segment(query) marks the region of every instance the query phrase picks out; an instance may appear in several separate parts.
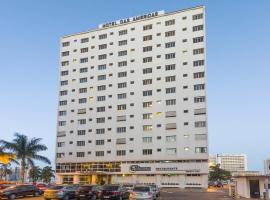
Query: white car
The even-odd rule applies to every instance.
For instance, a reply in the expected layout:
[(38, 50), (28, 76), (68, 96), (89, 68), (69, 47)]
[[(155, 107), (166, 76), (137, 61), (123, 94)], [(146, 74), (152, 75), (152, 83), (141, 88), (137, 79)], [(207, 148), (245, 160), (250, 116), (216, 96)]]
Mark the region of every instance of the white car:
[(154, 192), (152, 187), (151, 186), (143, 185), (138, 185), (134, 186), (133, 190), (130, 194), (130, 200), (155, 200), (156, 198), (156, 193)]

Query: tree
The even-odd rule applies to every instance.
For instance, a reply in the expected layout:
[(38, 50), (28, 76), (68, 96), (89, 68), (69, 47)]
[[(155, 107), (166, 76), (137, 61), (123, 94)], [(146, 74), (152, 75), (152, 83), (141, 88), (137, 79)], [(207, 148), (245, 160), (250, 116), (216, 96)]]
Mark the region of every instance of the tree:
[(212, 181), (223, 181), (231, 179), (231, 174), (230, 172), (220, 168), (220, 164), (216, 164), (218, 165), (210, 166), (209, 180)]
[(55, 172), (52, 168), (51, 166), (47, 166), (43, 168), (41, 172), (41, 177), (42, 181), (46, 183), (50, 183), (51, 182), (51, 178), (55, 177), (54, 172)]
[(40, 179), (41, 173), (41, 168), (38, 167), (38, 166), (34, 166), (30, 169), (29, 173), (29, 177), (32, 182), (35, 183)]
[(25, 135), (19, 133), (15, 133), (14, 136), (15, 138), (10, 142), (4, 140), (0, 140), (0, 144), (2, 148), (10, 150), (10, 151), (16, 155), (16, 157), (20, 162), (20, 168), (21, 166), (20, 175), (20, 179), (23, 184), (25, 180), (25, 170), (28, 165), (32, 167), (34, 166), (34, 160), (38, 160), (50, 164), (50, 160), (42, 155), (38, 154), (40, 151), (44, 151), (48, 148), (43, 144), (40, 143), (42, 139), (40, 138), (29, 138)]
[(0, 171), (0, 179), (1, 179), (5, 181), (7, 181), (7, 175), (11, 175), (12, 173), (12, 171), (10, 167), (10, 164), (1, 164)]

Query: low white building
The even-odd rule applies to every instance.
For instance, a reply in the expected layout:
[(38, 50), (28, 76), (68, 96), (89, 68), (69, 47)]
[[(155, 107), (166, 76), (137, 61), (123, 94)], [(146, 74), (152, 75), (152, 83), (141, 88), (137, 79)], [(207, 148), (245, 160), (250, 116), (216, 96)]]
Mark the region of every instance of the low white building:
[(270, 175), (270, 159), (266, 159), (265, 161), (264, 159), (264, 172), (266, 175)]

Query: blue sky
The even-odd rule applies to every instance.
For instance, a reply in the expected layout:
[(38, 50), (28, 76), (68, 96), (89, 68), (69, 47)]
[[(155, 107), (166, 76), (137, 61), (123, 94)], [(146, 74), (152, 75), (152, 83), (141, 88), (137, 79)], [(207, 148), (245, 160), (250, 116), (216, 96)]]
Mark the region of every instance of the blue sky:
[(62, 35), (88, 30), (96, 27), (101, 23), (159, 10), (172, 11), (199, 5), (206, 5), (207, 49), (208, 102), (209, 112), (209, 135), (210, 153), (246, 153), (248, 157), (248, 165), (250, 170), (262, 170), (262, 160), (270, 156), (270, 77), (270, 65), (269, 61), (270, 55), (270, 27), (269, 23), (270, 15), (270, 1), (266, 0), (255, 1), (249, 0), (212, 0), (207, 1), (185, 0), (100, 0), (48, 0), (44, 1), (28, 0), (1, 0), (0, 5), (0, 94), (0, 139), (11, 140), (15, 131), (34, 137), (44, 137), (44, 143), (49, 147), (49, 151), (44, 154), (54, 161), (56, 122), (58, 75), (59, 49), (59, 40)]

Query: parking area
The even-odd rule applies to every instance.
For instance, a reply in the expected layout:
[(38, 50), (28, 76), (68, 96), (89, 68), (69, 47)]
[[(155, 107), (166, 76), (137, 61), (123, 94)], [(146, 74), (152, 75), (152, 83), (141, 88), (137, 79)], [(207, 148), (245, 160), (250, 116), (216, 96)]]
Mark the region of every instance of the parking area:
[[(228, 191), (223, 189), (211, 190), (207, 191), (203, 190), (190, 190), (186, 189), (170, 188), (163, 188), (161, 191), (161, 198), (160, 196), (159, 200), (232, 200), (228, 195)], [(42, 195), (39, 197), (34, 197), (18, 198), (21, 200), (44, 200)]]

